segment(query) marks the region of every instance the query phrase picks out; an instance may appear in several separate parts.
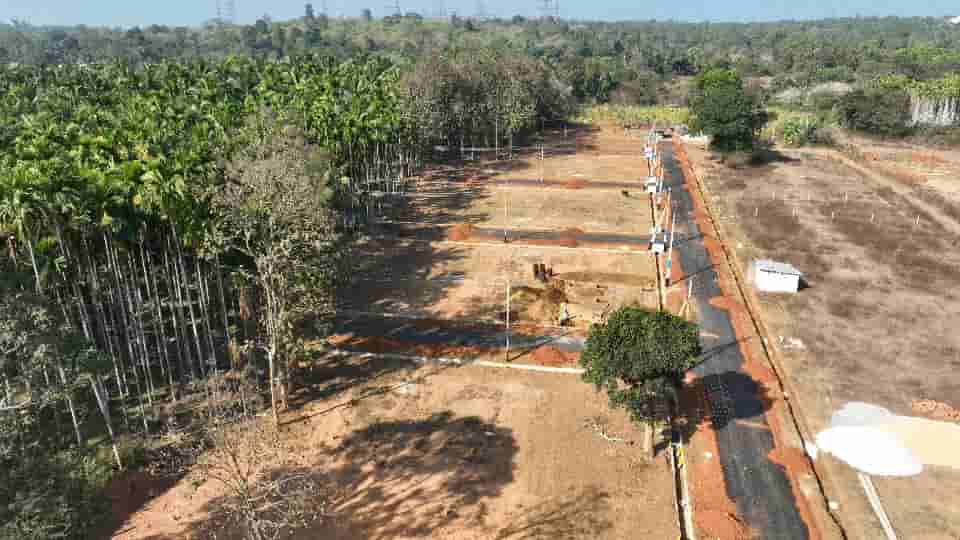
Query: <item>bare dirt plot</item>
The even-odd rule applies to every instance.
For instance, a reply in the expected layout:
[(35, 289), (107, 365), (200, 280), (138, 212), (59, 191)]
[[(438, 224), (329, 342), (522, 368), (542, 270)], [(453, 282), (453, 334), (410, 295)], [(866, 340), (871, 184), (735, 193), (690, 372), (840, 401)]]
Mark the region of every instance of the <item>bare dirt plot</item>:
[(516, 178), (521, 179), (548, 179), (565, 181), (578, 180), (588, 183), (592, 180), (625, 180), (641, 182), (648, 176), (646, 162), (643, 158), (644, 137), (636, 133), (626, 135), (623, 130), (610, 126), (583, 128), (565, 138), (552, 136), (545, 143), (544, 159), (541, 164), (539, 152), (535, 151), (524, 152), (516, 165), (506, 168), (497, 175), (498, 179)]
[(616, 190), (594, 191), (584, 189), (571, 193), (566, 190), (512, 188), (490, 188), (488, 196), (478, 200), (465, 213), (474, 217), (473, 224), (479, 227), (552, 229), (559, 230), (578, 228), (588, 232), (615, 232), (648, 235), (652, 227), (649, 196), (638, 189), (626, 196)]
[(935, 148), (902, 142), (880, 141), (844, 132), (841, 141), (866, 164), (878, 168), (907, 182), (927, 185), (932, 188), (952, 196), (956, 201), (960, 194), (960, 183), (957, 179), (957, 175), (960, 171), (960, 152), (954, 149)]
[[(678, 531), (671, 471), (663, 456), (651, 459), (646, 434), (637, 429), (622, 411), (610, 410), (604, 397), (574, 377), (474, 368), (415, 367), (378, 360), (353, 359), (332, 360), (317, 367), (318, 386), (312, 388), (302, 409), (286, 415), (285, 436), (297, 441), (302, 469), (321, 472), (327, 479), (327, 520), (295, 537), (325, 540), (432, 538), (441, 539), (589, 539), (678, 538)], [(213, 481), (194, 486), (190, 475), (148, 501), (128, 518), (114, 539), (169, 539), (209, 537), (204, 519), (223, 494)], [(217, 538), (234, 538), (225, 530), (219, 530)]]
[[(496, 179), (540, 166), (540, 153), (527, 150), (512, 160), (480, 162), (458, 168), (438, 169), (409, 196), (384, 200), (394, 218), (355, 254), (360, 264), (350, 287), (345, 290), (341, 304), (349, 310), (437, 318), (504, 320), (506, 313), (506, 275), (515, 289), (511, 320), (523, 322), (556, 323), (562, 304), (568, 304), (575, 325), (587, 326), (603, 312), (631, 302), (656, 308), (656, 271), (653, 258), (646, 253), (646, 237), (652, 224), (649, 198), (644, 194), (615, 191), (519, 189), (484, 180), (470, 181), (471, 174)], [(597, 181), (627, 177), (642, 163), (643, 138), (608, 128), (593, 128), (570, 132), (568, 140), (554, 133), (547, 142), (546, 164), (573, 163), (588, 166), (603, 161), (609, 169)], [(607, 144), (632, 148), (636, 154), (580, 155), (575, 151), (603, 150)], [(533, 264), (543, 264), (553, 269), (553, 281), (548, 285), (534, 279)], [(498, 230), (508, 224), (510, 243), (504, 245)], [(508, 202), (506, 216), (500, 206)]]
[[(656, 307), (656, 271), (653, 258), (648, 253), (638, 253), (505, 245), (462, 245), (447, 243), (440, 246), (409, 240), (388, 245), (378, 244), (369, 247), (375, 255), (396, 262), (365, 274), (347, 291), (349, 297), (344, 299), (345, 307), (356, 310), (442, 318), (500, 320), (504, 317), (506, 280), (508, 274), (516, 295), (523, 288), (545, 290), (547, 285), (536, 280), (532, 269), (534, 264), (541, 263), (554, 270), (554, 282), (562, 280), (566, 301), (601, 309), (608, 305), (617, 306), (633, 302)], [(548, 322), (552, 317), (540, 316), (527, 322)], [(524, 313), (519, 313), (518, 321), (524, 321)]]
[[(787, 371), (801, 395), (794, 397), (814, 432), (826, 428), (831, 414), (849, 400), (880, 404), (900, 414), (911, 414), (911, 404), (917, 399), (930, 399), (955, 407), (960, 385), (952, 374), (960, 363), (960, 336), (950, 330), (960, 322), (956, 289), (960, 282), (960, 255), (952, 247), (952, 240), (906, 196), (898, 195), (850, 169), (824, 157), (802, 152), (789, 153), (790, 160), (759, 169), (732, 170), (710, 161), (702, 150), (690, 145), (690, 153), (723, 215), (724, 226), (741, 243), (736, 255), (745, 264), (760, 256), (790, 262), (805, 272), (809, 287), (794, 296), (762, 296), (763, 310), (769, 328), (791, 346), (785, 351)], [(944, 539), (960, 537), (960, 511), (947, 493), (960, 493), (960, 471), (930, 466), (917, 477), (874, 479), (895, 528), (905, 538)], [(850, 537), (876, 538), (878, 531), (852, 470), (834, 463), (832, 482), (839, 486), (840, 515)]]

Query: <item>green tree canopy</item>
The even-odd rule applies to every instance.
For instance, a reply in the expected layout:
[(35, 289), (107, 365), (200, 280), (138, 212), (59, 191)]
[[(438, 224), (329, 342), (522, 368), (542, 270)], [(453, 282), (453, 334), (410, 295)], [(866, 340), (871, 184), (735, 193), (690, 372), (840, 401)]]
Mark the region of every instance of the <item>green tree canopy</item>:
[(767, 114), (760, 109), (757, 99), (745, 92), (742, 79), (736, 71), (728, 69), (718, 69), (714, 68), (697, 77), (690, 100), (690, 106), (693, 117), (693, 128), (712, 137), (711, 147), (722, 152), (748, 151), (753, 149), (756, 136), (767, 120)]
[(675, 387), (682, 373), (696, 365), (701, 352), (696, 325), (684, 319), (663, 311), (651, 311), (636, 307), (625, 307), (613, 312), (605, 323), (593, 326), (580, 361), (585, 370), (584, 380), (607, 392), (613, 405), (627, 408), (636, 420), (649, 419), (656, 412), (656, 400)]
[(841, 121), (847, 128), (872, 134), (884, 136), (901, 136), (906, 134), (909, 130), (908, 124), (910, 119), (910, 97), (907, 90), (875, 86), (853, 91), (842, 98), (838, 106)]

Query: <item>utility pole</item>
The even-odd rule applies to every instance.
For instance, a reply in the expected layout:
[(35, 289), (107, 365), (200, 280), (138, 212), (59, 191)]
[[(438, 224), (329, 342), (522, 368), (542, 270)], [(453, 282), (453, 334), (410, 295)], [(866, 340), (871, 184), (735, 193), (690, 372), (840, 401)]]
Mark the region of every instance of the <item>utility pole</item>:
[(544, 182), (544, 146), (542, 142), (540, 145), (540, 183), (543, 184)]
[(504, 358), (505, 363), (510, 361), (511, 335), (511, 310), (512, 280), (511, 273), (514, 267), (514, 252), (511, 248), (506, 261), (501, 261), (500, 265), (504, 272), (503, 278), (505, 287), (505, 326), (504, 341), (505, 345)]

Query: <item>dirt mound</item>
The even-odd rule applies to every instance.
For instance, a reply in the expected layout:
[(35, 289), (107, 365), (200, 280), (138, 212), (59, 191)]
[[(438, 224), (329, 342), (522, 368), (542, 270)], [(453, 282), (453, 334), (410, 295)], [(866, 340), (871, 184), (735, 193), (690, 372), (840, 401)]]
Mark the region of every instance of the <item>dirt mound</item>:
[(460, 224), (453, 227), (448, 231), (447, 236), (448, 240), (457, 241), (463, 241), (469, 239), (475, 231), (475, 227), (471, 224)]
[(554, 282), (545, 288), (539, 288), (523, 286), (516, 288), (511, 300), (521, 314), (523, 319), (536, 322), (547, 322), (554, 323), (558, 318), (560, 311), (560, 305), (569, 301), (564, 289), (562, 282)]
[(586, 181), (578, 178), (574, 178), (565, 182), (564, 186), (568, 189), (583, 189), (586, 185)]
[(555, 244), (565, 247), (569, 247), (573, 248), (579, 246), (579, 243), (575, 237), (561, 237)]
[(557, 348), (552, 346), (542, 346), (533, 351), (531, 356), (534, 362), (539, 365), (556, 367), (573, 365), (577, 362), (573, 354), (564, 352)]
[(960, 411), (945, 403), (927, 399), (915, 400), (911, 403), (911, 408), (916, 412), (935, 419), (960, 422)]
[(572, 228), (560, 232), (560, 234), (556, 244), (567, 247), (577, 247), (579, 244), (578, 238), (582, 236), (585, 232), (580, 229)]

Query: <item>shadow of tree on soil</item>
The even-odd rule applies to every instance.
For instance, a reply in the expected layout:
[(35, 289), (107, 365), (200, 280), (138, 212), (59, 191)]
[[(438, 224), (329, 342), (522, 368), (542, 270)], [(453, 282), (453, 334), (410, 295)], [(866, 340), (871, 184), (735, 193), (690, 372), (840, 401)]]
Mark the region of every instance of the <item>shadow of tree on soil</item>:
[(104, 522), (95, 538), (111, 538), (117, 534), (123, 533), (126, 529), (128, 520), (139, 511), (147, 506), (150, 501), (158, 497), (173, 487), (183, 475), (175, 475), (155, 476), (143, 471), (128, 471), (115, 478), (105, 489), (103, 495), (110, 508), (109, 514), (104, 518)]
[(358, 386), (368, 384), (393, 374), (417, 369), (420, 365), (412, 361), (374, 356), (340, 355), (317, 351), (316, 355), (310, 359), (306, 368), (298, 371), (297, 391), (289, 398), (290, 409), (294, 410), (302, 408), (307, 403), (318, 400), (322, 401), (330, 399)]
[[(297, 530), (288, 531), (282, 538), (329, 540), (365, 539), (384, 540), (400, 537), (443, 537), (439, 531), (446, 527), (483, 527), (487, 509), (485, 501), (500, 495), (504, 487), (513, 481), (518, 448), (512, 430), (485, 422), (476, 417), (457, 417), (449, 410), (418, 420), (377, 422), (348, 434), (338, 444), (322, 451), (322, 461), (295, 470), (287, 469), (275, 471), (276, 475), (319, 475), (327, 486), (313, 504), (326, 508), (323, 517)], [(227, 524), (222, 511), (231, 502), (225, 496), (207, 503), (204, 509), (212, 518), (190, 524), (182, 536), (223, 540), (243, 538), (242, 531)], [(545, 505), (532, 509), (524, 519), (532, 526), (557, 527), (566, 521), (583, 521), (575, 514), (587, 512), (601, 504), (594, 501), (564, 501), (553, 506)], [(503, 538), (528, 538), (521, 527)]]
[(549, 498), (533, 507), (524, 510), (520, 515), (512, 516), (510, 520), (514, 522), (498, 531), (495, 540), (561, 539), (586, 538), (594, 538), (613, 525), (604, 517), (609, 511), (609, 494), (595, 487), (588, 487), (572, 493)]
[(762, 416), (773, 406), (775, 399), (770, 395), (771, 391), (765, 383), (757, 380), (750, 375), (739, 371), (727, 371), (719, 374), (713, 374), (698, 378), (682, 387), (679, 394), (679, 403), (680, 413), (676, 423), (678, 433), (684, 442), (688, 441), (701, 426), (708, 425), (715, 430), (722, 430), (732, 422), (741, 421), (762, 422)]

